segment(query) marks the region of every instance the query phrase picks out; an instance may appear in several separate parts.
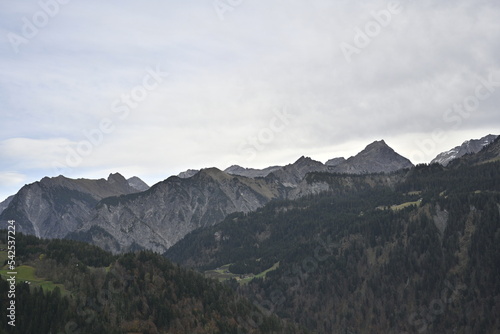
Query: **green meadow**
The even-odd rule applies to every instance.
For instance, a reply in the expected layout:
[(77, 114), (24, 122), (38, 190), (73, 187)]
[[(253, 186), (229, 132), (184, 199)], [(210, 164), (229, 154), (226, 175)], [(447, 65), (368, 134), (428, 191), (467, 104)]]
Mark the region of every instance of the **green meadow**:
[[(62, 284), (56, 284), (53, 282), (36, 276), (34, 267), (26, 265), (17, 266), (14, 272), (16, 272), (16, 283), (30, 282), (28, 283), (33, 287), (37, 286), (41, 287), (45, 291), (53, 291), (57, 287), (59, 287), (61, 291), (61, 294), (65, 295), (69, 293)], [(11, 276), (6, 273), (11, 272), (5, 264), (0, 271), (0, 275), (3, 279), (7, 279)], [(4, 265), (3, 264), (7, 257), (7, 251), (0, 251), (0, 264)]]

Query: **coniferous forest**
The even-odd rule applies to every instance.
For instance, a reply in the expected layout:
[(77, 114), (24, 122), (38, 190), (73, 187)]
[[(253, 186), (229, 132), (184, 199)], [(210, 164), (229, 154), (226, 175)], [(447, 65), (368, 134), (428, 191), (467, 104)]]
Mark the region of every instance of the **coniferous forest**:
[[(204, 278), (201, 274), (180, 267), (157, 254), (146, 251), (114, 256), (96, 247), (74, 241), (60, 240), (46, 241), (30, 236), (18, 235), (18, 246), (21, 251), (17, 256), (21, 268), (31, 266), (35, 269), (37, 277), (44, 277), (44, 282), (39, 286), (23, 283), (18, 284), (16, 290), (16, 327), (7, 326), (8, 318), (4, 317), (0, 320), (0, 329), (10, 328), (7, 333), (144, 333), (238, 333), (238, 318), (257, 312), (257, 308), (248, 301), (234, 293), (230, 288), (216, 281)], [(296, 326), (283, 322), (275, 316), (262, 317), (262, 323), (252, 333), (304, 333)], [(5, 280), (0, 280), (0, 294), (6, 297), (9, 286)], [(8, 309), (7, 301), (2, 298), (2, 309)]]
[[(233, 215), (212, 228), (193, 232), (167, 252), (168, 257), (184, 265), (206, 271), (229, 264), (228, 270), (237, 277), (228, 280), (230, 285), (262, 308), (264, 314), (272, 313), (294, 321), (314, 332), (324, 333), (495, 333), (500, 330), (499, 314), (500, 306), (500, 162), (446, 169), (440, 165), (421, 165), (401, 173), (401, 180), (391, 187), (378, 186), (376, 181), (388, 176), (372, 175), (369, 187), (343, 183), (344, 175), (308, 174), (309, 181), (320, 181), (335, 185), (335, 191), (292, 201), (275, 202), (254, 213)], [(254, 275), (274, 265), (279, 264), (276, 269), (266, 273), (265, 277), (256, 277), (247, 284), (242, 284), (237, 275)], [(366, 180), (366, 176), (358, 176), (359, 180)], [(348, 186), (349, 192), (341, 191)]]

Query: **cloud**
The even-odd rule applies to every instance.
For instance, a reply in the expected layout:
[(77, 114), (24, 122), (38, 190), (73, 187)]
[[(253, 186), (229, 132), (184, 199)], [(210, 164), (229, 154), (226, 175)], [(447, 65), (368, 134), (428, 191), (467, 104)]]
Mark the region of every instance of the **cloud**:
[(14, 172), (0, 172), (0, 186), (5, 187), (9, 187), (14, 185), (18, 185), (26, 180), (26, 175), (20, 173)]
[(0, 142), (0, 157), (2, 161), (2, 168), (8, 168), (18, 170), (47, 169), (51, 166), (52, 162), (65, 153), (64, 147), (71, 144), (71, 142), (63, 138), (40, 139), (22, 138), (11, 138)]
[(9, 196), (13, 195), (21, 188), (24, 183), (28, 178), (28, 175), (13, 171), (0, 171), (0, 203), (4, 200)]
[[(492, 73), (500, 73), (500, 20), (500, 5), (491, 1), (401, 1), (402, 12), (395, 14), (348, 63), (340, 47), (343, 42), (353, 44), (357, 33), (376, 23), (374, 14), (388, 10), (388, 1), (304, 1), (243, 2), (220, 18), (211, 1), (152, 1), (146, 5), (132, 1), (110, 1), (105, 3), (90, 0), (84, 2), (70, 1), (15, 54), (7, 38), (0, 41), (0, 104), (2, 108), (0, 127), (0, 170), (12, 170), (38, 178), (55, 172), (51, 169), (54, 161), (65, 165), (70, 150), (77, 150), (80, 143), (89, 140), (85, 133), (98, 129), (103, 119), (111, 120), (115, 129), (107, 134), (67, 172), (74, 176), (91, 175), (116, 168), (164, 177), (184, 169), (210, 166), (227, 167), (228, 162), (257, 167), (291, 162), (302, 155), (313, 155), (324, 160), (337, 156), (357, 153), (372, 140), (385, 139), (401, 154), (410, 156), (437, 129), (444, 131), (447, 139), (420, 155), (420, 162), (429, 161), (442, 150), (449, 149), (467, 139), (498, 131), (494, 125), (500, 123), (498, 107), (500, 100), (499, 87), (459, 124), (443, 119), (446, 111), (475, 93), (476, 87)], [(113, 109), (114, 102), (142, 83), (148, 69), (158, 66), (170, 74), (123, 119)], [(3, 36), (10, 32), (22, 34), (24, 16), (29, 19), (41, 9), (37, 0), (0, 4), (0, 18)], [(265, 136), (276, 111), (286, 107), (295, 117), (281, 132), (272, 133), (272, 140), (263, 139), (249, 160), (250, 139)]]

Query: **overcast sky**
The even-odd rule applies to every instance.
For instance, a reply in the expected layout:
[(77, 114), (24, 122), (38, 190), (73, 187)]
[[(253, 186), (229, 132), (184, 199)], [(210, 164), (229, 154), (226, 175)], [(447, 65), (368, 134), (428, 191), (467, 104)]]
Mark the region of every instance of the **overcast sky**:
[(48, 176), (100, 178), (117, 171), (128, 177), (136, 175), (153, 184), (189, 168), (217, 167), (223, 169), (233, 164), (256, 168), (291, 163), (303, 155), (324, 162), (333, 157), (354, 155), (371, 142), (382, 139), (399, 153), (416, 163), (428, 162), (438, 154), (472, 138), (479, 138), (490, 133), (500, 134), (500, 2), (496, 0), (421, 1), (303, 0), (218, 0), (152, 1), (3, 0), (0, 5), (0, 201), (24, 185)]

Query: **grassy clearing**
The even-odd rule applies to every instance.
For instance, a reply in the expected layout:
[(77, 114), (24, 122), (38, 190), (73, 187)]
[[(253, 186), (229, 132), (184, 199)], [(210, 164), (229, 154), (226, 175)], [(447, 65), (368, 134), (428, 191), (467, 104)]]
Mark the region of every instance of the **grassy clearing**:
[(386, 210), (387, 208), (393, 211), (396, 211), (401, 210), (408, 207), (413, 206), (419, 207), (421, 203), (422, 199), (420, 199), (416, 201), (407, 202), (397, 205), (393, 205), (389, 207), (381, 206), (380, 206), (375, 209), (382, 210)]
[[(57, 287), (59, 287), (62, 295), (67, 295), (69, 293), (62, 284), (55, 284), (54, 282), (41, 278), (36, 277), (35, 272), (35, 268), (31, 266), (23, 265), (16, 268), (15, 272), (17, 272), (16, 279), (16, 283), (29, 282), (33, 286), (39, 286), (45, 291), (53, 291)], [(7, 279), (11, 276), (6, 273), (10, 271), (5, 267), (0, 270), (0, 274), (3, 279)]]
[[(30, 266), (23, 265), (18, 267), (13, 271), (17, 273), (16, 276), (16, 281), (17, 283), (27, 281), (31, 282), (35, 282), (37, 279), (35, 276), (35, 268), (34, 268)], [(1, 276), (4, 278), (9, 278), (7, 277), (11, 276), (6, 273), (11, 272), (7, 267), (4, 267), (0, 272)]]
[(497, 162), (500, 161), (500, 157), (498, 157), (485, 161), (480, 162), (475, 165), (481, 165), (489, 163)]
[(236, 278), (240, 276), (235, 274), (230, 273), (229, 268), (231, 264), (226, 264), (214, 270), (209, 270), (204, 273), (207, 277), (216, 279), (220, 281), (224, 281), (233, 278), (237, 279)]
[(279, 266), (279, 262), (276, 262), (272, 267), (256, 275), (255, 277), (260, 278), (262, 278), (266, 276), (268, 272), (270, 272), (276, 270)]
[(227, 264), (216, 269), (207, 271), (203, 274), (207, 277), (216, 279), (220, 281), (225, 281), (233, 278), (238, 281), (239, 284), (246, 284), (255, 278), (265, 278), (268, 272), (275, 270), (279, 267), (279, 261), (270, 268), (260, 273), (255, 275), (251, 274), (240, 275), (238, 274), (234, 274), (229, 271), (229, 268), (231, 264)]
[(419, 195), (423, 192), (421, 191), (412, 191), (410, 192), (409, 192), (405, 195), (411, 195), (409, 196), (415, 195)]
[(246, 275), (249, 277), (242, 278), (237, 281), (241, 284), (246, 284), (248, 283), (255, 278), (265, 278), (268, 272), (275, 270), (279, 267), (279, 262), (277, 262), (270, 268), (256, 275)]
[(401, 210), (410, 206), (414, 206), (419, 207), (422, 200), (423, 199), (419, 199), (419, 200), (411, 202), (407, 202), (399, 205), (394, 205), (389, 208), (393, 211), (396, 211)]

